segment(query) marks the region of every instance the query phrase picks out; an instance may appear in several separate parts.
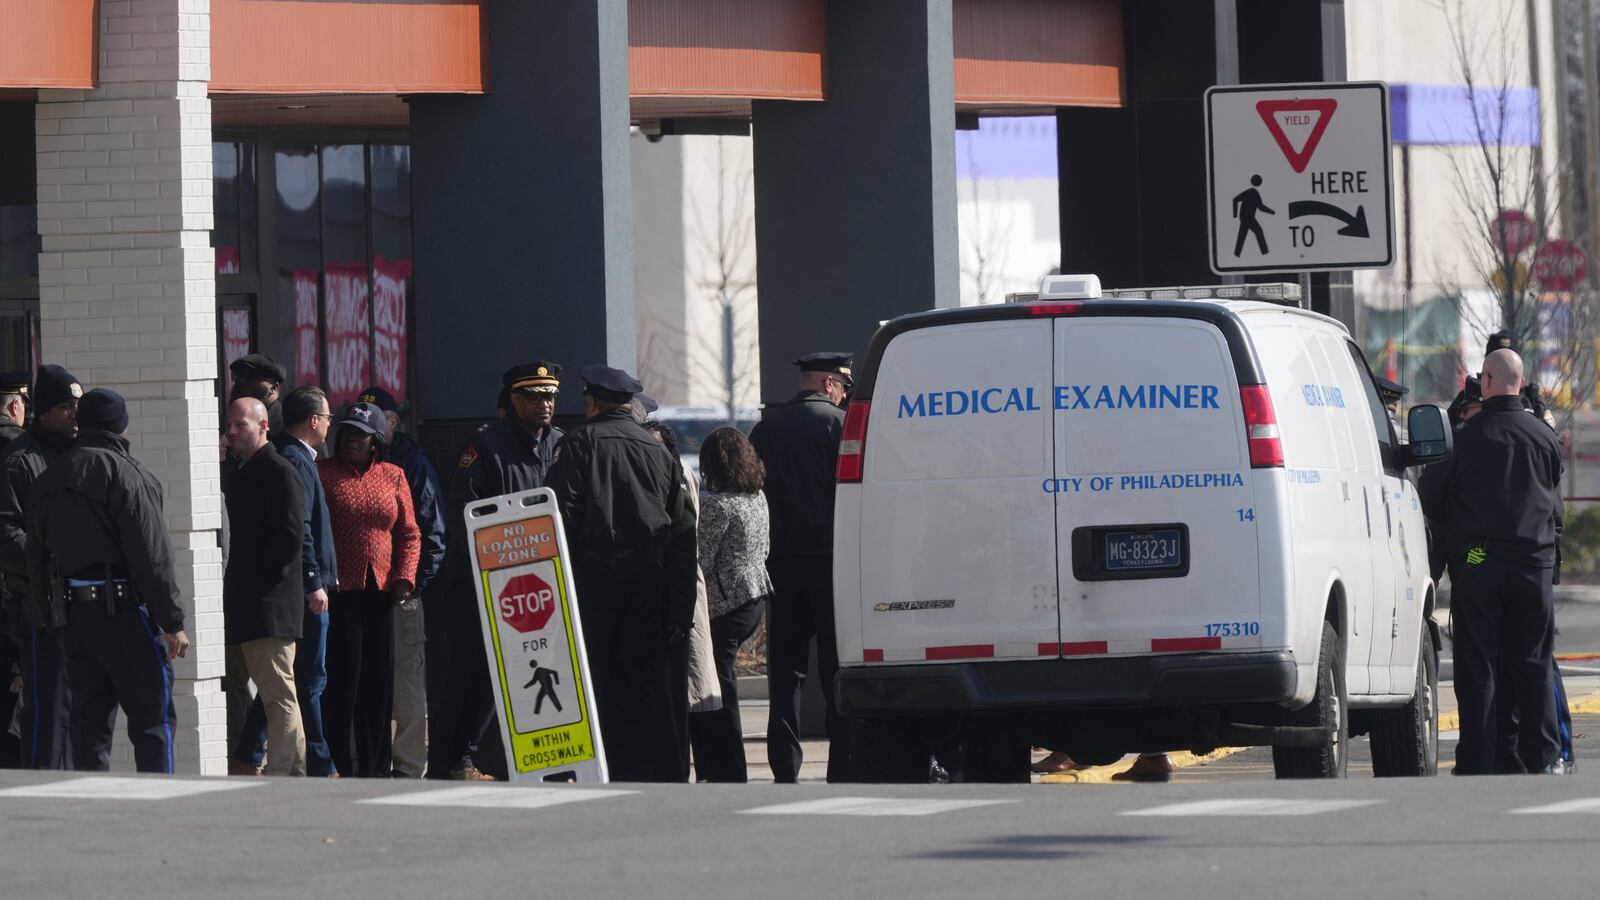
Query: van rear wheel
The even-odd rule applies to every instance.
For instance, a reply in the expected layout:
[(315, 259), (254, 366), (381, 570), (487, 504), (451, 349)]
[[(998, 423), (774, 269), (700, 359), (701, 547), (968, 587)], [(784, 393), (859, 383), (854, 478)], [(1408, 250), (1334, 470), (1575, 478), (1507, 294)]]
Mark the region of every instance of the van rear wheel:
[(891, 719), (853, 718), (850, 722), (851, 760), (856, 778), (865, 783), (927, 783), (929, 779), (930, 751), (912, 723)]
[(1437, 776), (1438, 758), (1438, 668), (1437, 653), (1425, 628), (1420, 636), (1416, 682), (1412, 699), (1404, 707), (1375, 711), (1371, 736), (1372, 761), (1375, 775), (1379, 777)]
[(1273, 747), (1274, 774), (1279, 778), (1343, 778), (1347, 771), (1347, 748), (1349, 736), (1348, 702), (1343, 661), (1337, 634), (1331, 623), (1324, 622), (1320, 649), (1316, 691), (1312, 701), (1303, 708), (1285, 714), (1282, 721), (1285, 725), (1320, 728), (1326, 732), (1323, 741), (1316, 747)]

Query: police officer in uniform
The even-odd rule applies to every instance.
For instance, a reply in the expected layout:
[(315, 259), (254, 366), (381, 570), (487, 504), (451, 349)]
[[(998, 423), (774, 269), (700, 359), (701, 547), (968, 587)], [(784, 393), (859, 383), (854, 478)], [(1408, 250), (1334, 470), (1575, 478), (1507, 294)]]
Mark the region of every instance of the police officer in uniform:
[(3, 460), (4, 478), (0, 480), (0, 563), (8, 590), (7, 605), (18, 643), (25, 700), (21, 724), (23, 765), (30, 768), (67, 769), (72, 763), (69, 722), (70, 696), (66, 662), (58, 637), (32, 598), (34, 589), (28, 569), (27, 499), (31, 487), (50, 462), (71, 447), (77, 434), (76, 412), (83, 391), (76, 377), (59, 365), (40, 366), (31, 393), (35, 407), (34, 420), (22, 436), (9, 443)]
[(677, 754), (671, 707), (665, 692), (670, 649), (686, 639), (693, 622), (697, 576), (696, 525), (679, 461), (635, 419), (630, 403), (643, 386), (626, 372), (598, 364), (584, 367), (586, 421), (568, 433), (559, 446), (547, 482), (558, 498), (563, 517), (609, 774), (617, 781), (651, 781), (668, 777), (661, 761)]
[(799, 722), (802, 691), (808, 668), (810, 640), (815, 637), (829, 743), (828, 781), (852, 781), (848, 726), (836, 711), (833, 685), (838, 666), (833, 610), (832, 566), (835, 471), (844, 418), (841, 406), (852, 386), (850, 353), (818, 352), (794, 360), (800, 371), (800, 391), (785, 404), (767, 413), (749, 437), (766, 467), (765, 492), (771, 516), (771, 549), (767, 567), (775, 588), (768, 614), (768, 675), (770, 700), (767, 745), (768, 761), (778, 783), (796, 782), (802, 761)]
[(1456, 774), (1493, 774), (1497, 769), (1496, 668), (1511, 679), (1519, 725), (1517, 755), (1524, 771), (1563, 775), (1552, 679), (1554, 622), (1552, 589), (1556, 535), (1561, 516), (1559, 443), (1551, 430), (1524, 411), (1522, 362), (1512, 349), (1501, 349), (1487, 355), (1481, 377), (1483, 408), (1457, 435), (1454, 454), (1437, 480), (1429, 479), (1423, 501), (1429, 516), (1449, 523), (1456, 690), (1461, 712), (1461, 737), (1457, 751)]
[(138, 772), (173, 772), (172, 659), (186, 655), (189, 646), (159, 481), (134, 458), (124, 437), (129, 415), (121, 395), (98, 388), (85, 394), (78, 408), (79, 440), (40, 475), (28, 493), (29, 567), (35, 597), (60, 630), (72, 695), (71, 722), (74, 769), (108, 771), (113, 727), (119, 705), (124, 712)]
[(461, 453), (449, 489), (446, 520), (448, 544), (438, 586), (426, 596), (424, 620), (428, 661), (426, 670), (430, 737), (427, 776), (463, 780), (494, 780), (479, 769), (475, 759), (479, 743), (493, 719), (494, 701), (485, 653), (462, 513), (468, 502), (543, 486), (561, 431), (552, 424), (562, 367), (552, 362), (538, 361), (509, 368), (502, 376), (508, 406), (506, 416), (477, 434)]
[[(15, 629), (7, 617), (0, 620), (0, 627), (5, 628), (6, 640), (0, 640), (0, 768), (18, 768), (22, 763), (20, 740), (10, 732), (10, 726), (19, 713), (21, 680), (20, 653), (16, 643), (22, 629)], [(7, 447), (22, 434), (26, 415), (26, 399), (29, 389), (28, 372), (0, 373), (0, 459), (4, 456)], [(4, 592), (4, 573), (0, 571), (0, 593)]]

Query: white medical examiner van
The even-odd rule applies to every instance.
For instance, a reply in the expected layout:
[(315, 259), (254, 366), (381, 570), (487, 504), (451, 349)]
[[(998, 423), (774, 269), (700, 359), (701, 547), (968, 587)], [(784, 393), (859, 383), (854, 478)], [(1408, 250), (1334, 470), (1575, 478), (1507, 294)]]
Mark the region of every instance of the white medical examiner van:
[(1447, 456), (1450, 432), (1437, 406), (1410, 411), (1411, 444), (1400, 444), (1360, 351), (1338, 321), (1301, 309), (1296, 284), (1102, 291), (1095, 276), (1053, 276), (1021, 302), (910, 314), (885, 323), (871, 341), (842, 433), (835, 521), (835, 605), (840, 671), (834, 690), (852, 725), (852, 750), (868, 780), (925, 780), (929, 748), (959, 746), (967, 781), (1026, 780), (1030, 745), (1063, 750), (1082, 763), (1105, 764), (1127, 752), (1271, 745), (1279, 777), (1341, 777), (1350, 735), (1369, 734), (1378, 775), (1423, 775), (1437, 772), (1437, 637), (1423, 513), (1406, 469)]

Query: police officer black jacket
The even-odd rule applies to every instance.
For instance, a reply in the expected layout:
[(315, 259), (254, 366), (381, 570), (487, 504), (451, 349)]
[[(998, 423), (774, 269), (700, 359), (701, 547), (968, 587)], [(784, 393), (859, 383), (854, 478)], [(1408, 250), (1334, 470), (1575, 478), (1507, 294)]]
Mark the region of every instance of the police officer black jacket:
[(1558, 438), (1544, 422), (1525, 410), (1520, 396), (1487, 397), (1480, 413), (1468, 422), (1456, 436), (1454, 453), (1436, 477), (1424, 478), (1419, 487), (1427, 516), (1448, 523), (1452, 553), (1482, 544), (1492, 552), (1536, 566), (1555, 565), (1555, 542), (1561, 514), (1560, 483), (1562, 468)]
[(232, 645), (270, 637), (299, 639), (303, 634), (305, 595), (303, 584), (303, 542), (306, 507), (300, 475), (270, 442), (256, 451), (249, 459), (229, 471), (223, 486), (231, 524), (230, 551), (224, 577), (223, 599), (226, 642)]
[(0, 481), (0, 569), (4, 569), (9, 590), (16, 595), (9, 601), (16, 603), (34, 627), (43, 627), (47, 620), (39, 618), (40, 610), (34, 604), (25, 602), (31, 595), (27, 556), (28, 538), (24, 503), (33, 484), (50, 463), (73, 445), (75, 438), (70, 435), (50, 435), (40, 431), (34, 424), (8, 446), (2, 463), (4, 477)]
[(548, 427), (541, 436), (535, 436), (512, 414), (477, 434), (461, 453), (456, 471), (451, 480), (446, 524), (450, 548), (445, 554), (444, 567), (450, 578), (471, 580), (470, 557), (467, 552), (462, 510), (471, 501), (544, 486), (557, 443), (562, 439), (563, 431), (553, 426)]
[(845, 413), (822, 393), (808, 391), (797, 394), (785, 405), (769, 413), (750, 433), (750, 439), (766, 468), (765, 492), (771, 512), (771, 556), (832, 556), (835, 471)]
[(622, 408), (601, 413), (566, 434), (546, 480), (559, 499), (575, 574), (625, 563), (630, 559), (660, 558), (665, 570), (667, 624), (685, 629), (691, 623), (697, 594), (697, 558), (696, 525), (678, 459), (636, 422), (630, 409)]
[(80, 433), (77, 443), (55, 460), (34, 482), (26, 500), (29, 528), (28, 562), (34, 596), (42, 611), (49, 606), (49, 560), (53, 552), (62, 577), (102, 578), (108, 565), (114, 577), (127, 577), (139, 603), (146, 604), (150, 620), (167, 635), (183, 630), (184, 618), (172, 549), (163, 512), (161, 487), (157, 479), (132, 456), (127, 439), (110, 432), (86, 429)]

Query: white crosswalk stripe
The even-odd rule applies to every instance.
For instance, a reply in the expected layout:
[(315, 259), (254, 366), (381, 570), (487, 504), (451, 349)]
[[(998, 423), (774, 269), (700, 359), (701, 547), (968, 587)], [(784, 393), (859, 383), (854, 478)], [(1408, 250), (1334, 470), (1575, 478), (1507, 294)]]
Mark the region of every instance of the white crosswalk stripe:
[(861, 816), (923, 816), (959, 810), (1015, 802), (1007, 800), (932, 800), (905, 798), (836, 797), (767, 806), (743, 810), (744, 814), (765, 815), (838, 815)]
[(266, 782), (216, 778), (199, 780), (188, 780), (99, 776), (89, 776), (49, 783), (21, 786), (0, 790), (0, 798), (42, 798), (96, 800), (165, 800), (210, 793), (229, 791), (264, 786)]
[(375, 805), (531, 809), (626, 796), (640, 792), (628, 790), (567, 788), (561, 787), (483, 786), (464, 786), (401, 794), (363, 800), (358, 803)]
[(1189, 802), (1159, 806), (1140, 810), (1124, 811), (1120, 815), (1185, 817), (1196, 816), (1308, 816), (1374, 805), (1384, 802), (1379, 800), (1306, 800), (1284, 799), (1227, 799)]
[(1572, 814), (1577, 813), (1600, 814), (1600, 798), (1589, 798), (1565, 801), (1547, 805), (1510, 810), (1514, 814)]

